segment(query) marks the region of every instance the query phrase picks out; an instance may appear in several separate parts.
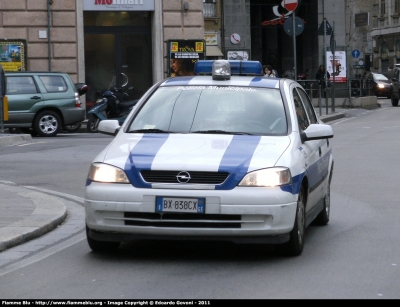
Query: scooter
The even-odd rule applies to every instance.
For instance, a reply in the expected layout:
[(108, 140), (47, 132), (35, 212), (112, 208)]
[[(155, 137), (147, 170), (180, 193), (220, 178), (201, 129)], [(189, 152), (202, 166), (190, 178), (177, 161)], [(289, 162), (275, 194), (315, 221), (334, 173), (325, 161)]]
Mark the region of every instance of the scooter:
[[(125, 89), (125, 88), (128, 83), (128, 79), (126, 75), (122, 74), (125, 78), (125, 82), (123, 84), (119, 89), (115, 87), (110, 89), (103, 92), (102, 97), (97, 100), (95, 104), (88, 113), (87, 129), (89, 133), (94, 133), (98, 132), (98, 126), (100, 121), (108, 119), (117, 119), (121, 126), (131, 111), (138, 101), (139, 100), (129, 100), (129, 95)], [(129, 87), (128, 90), (133, 90), (133, 87)]]

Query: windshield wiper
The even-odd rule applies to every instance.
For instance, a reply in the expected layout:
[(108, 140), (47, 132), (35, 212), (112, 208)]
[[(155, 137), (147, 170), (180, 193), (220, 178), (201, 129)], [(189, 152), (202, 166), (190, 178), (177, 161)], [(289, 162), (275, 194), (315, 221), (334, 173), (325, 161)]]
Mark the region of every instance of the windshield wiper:
[(128, 132), (130, 133), (169, 133), (171, 132), (159, 129), (138, 129), (136, 130), (132, 130)]
[(192, 133), (201, 133), (208, 134), (206, 133), (213, 134), (226, 134), (243, 135), (252, 135), (251, 133), (237, 132), (228, 131), (218, 130), (201, 130), (197, 131), (193, 131)]

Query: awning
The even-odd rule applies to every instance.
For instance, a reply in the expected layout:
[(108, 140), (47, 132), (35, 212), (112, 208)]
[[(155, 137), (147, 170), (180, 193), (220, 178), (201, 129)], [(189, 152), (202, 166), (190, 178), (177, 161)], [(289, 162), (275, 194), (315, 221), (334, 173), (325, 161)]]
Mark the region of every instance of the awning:
[(224, 56), (220, 49), (219, 50), (218, 46), (206, 46), (206, 56), (219, 56), (223, 57)]

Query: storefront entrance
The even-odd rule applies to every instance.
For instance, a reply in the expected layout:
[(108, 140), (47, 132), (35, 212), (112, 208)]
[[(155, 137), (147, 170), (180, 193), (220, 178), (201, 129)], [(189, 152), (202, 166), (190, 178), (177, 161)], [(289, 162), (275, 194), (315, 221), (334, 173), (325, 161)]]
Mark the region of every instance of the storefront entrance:
[(152, 54), (151, 37), (150, 12), (84, 12), (85, 56), (85, 66), (86, 82), (90, 88), (86, 96), (86, 107), (88, 111), (102, 92), (112, 86), (120, 86), (124, 79), (121, 73), (125, 74), (129, 80), (129, 85), (135, 87), (131, 94), (131, 99), (139, 99), (147, 89), (151, 87), (152, 83)]

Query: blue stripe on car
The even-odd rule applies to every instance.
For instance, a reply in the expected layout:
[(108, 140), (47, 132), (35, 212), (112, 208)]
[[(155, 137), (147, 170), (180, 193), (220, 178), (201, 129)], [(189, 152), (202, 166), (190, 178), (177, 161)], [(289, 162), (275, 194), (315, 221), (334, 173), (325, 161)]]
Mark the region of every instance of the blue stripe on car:
[(256, 77), (250, 82), (249, 86), (255, 87), (272, 88), (276, 88), (279, 81), (275, 78), (268, 78)]
[(282, 186), (281, 185), (281, 190), (287, 192), (288, 192), (294, 195), (299, 193), (301, 184), (303, 180), (305, 173), (302, 173), (298, 175), (292, 177), (292, 183), (288, 185)]
[(216, 186), (216, 190), (223, 190), (232, 189), (236, 187), (240, 181), (248, 171), (248, 168), (252, 157), (261, 139), (261, 136), (245, 136), (235, 135), (229, 145), (220, 163), (219, 172), (227, 172), (231, 174), (226, 181), (220, 186)]
[(151, 184), (148, 184), (143, 181), (140, 175), (141, 170), (150, 170), (153, 161), (157, 153), (169, 137), (169, 134), (144, 134), (140, 141), (136, 145), (131, 151), (127, 161), (126, 161), (124, 169), (129, 179), (134, 186), (140, 188), (151, 188)]

